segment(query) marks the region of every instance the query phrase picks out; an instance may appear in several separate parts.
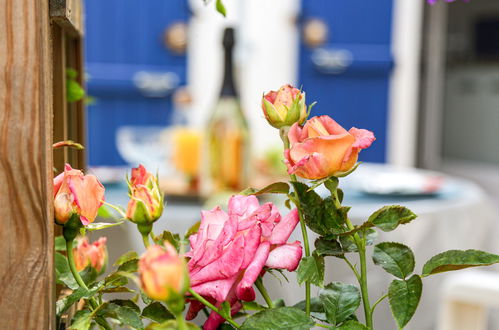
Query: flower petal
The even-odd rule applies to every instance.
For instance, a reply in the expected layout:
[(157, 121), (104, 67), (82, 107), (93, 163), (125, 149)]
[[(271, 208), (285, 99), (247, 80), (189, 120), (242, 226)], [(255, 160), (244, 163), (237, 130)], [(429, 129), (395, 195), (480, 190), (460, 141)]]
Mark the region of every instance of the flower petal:
[(281, 269), (286, 269), (289, 271), (294, 271), (298, 266), (302, 256), (302, 249), (301, 244), (298, 240), (296, 242), (283, 245), (277, 247), (270, 251), (265, 266), (270, 268)]
[(252, 286), (255, 281), (258, 277), (262, 270), (269, 255), (270, 246), (270, 242), (262, 242), (257, 250), (254, 258), (247, 268), (242, 279), (239, 283), (236, 288), (236, 294), (239, 299), (247, 301), (251, 301), (255, 299), (255, 294)]
[(224, 279), (206, 282), (192, 287), (193, 290), (204, 297), (211, 297), (217, 301), (225, 301), (230, 290), (234, 284), (237, 279), (238, 275), (234, 275), (234, 276)]
[(288, 213), (274, 228), (271, 235), (270, 240), (270, 244), (285, 244), (299, 221), (298, 210), (295, 208)]
[(258, 200), (255, 196), (251, 195), (252, 196), (235, 195), (230, 198), (228, 204), (228, 211), (229, 215), (236, 215), (240, 217), (245, 218), (249, 216), (254, 212), (260, 207)]
[(354, 127), (352, 127), (349, 131), (349, 133), (355, 137), (355, 141), (353, 145), (352, 146), (353, 148), (357, 148), (364, 149), (370, 147), (370, 146), (376, 139), (374, 135), (371, 131), (364, 129), (358, 129)]
[(93, 222), (97, 215), (99, 207), (101, 206), (104, 199), (104, 186), (99, 182), (95, 176), (91, 175), (84, 176), (71, 176), (68, 181), (69, 187), (74, 197), (77, 207), (78, 205), (80, 217), (83, 222)]

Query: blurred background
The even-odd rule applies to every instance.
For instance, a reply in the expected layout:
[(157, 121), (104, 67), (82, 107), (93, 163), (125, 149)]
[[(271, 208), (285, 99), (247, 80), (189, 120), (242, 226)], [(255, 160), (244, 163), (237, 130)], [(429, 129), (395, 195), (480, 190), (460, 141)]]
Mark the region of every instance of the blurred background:
[[(383, 204), (405, 204), (421, 217), (391, 240), (404, 239), (423, 261), (442, 250), (452, 248), (479, 248), (498, 253), (499, 150), (499, 1), (493, 0), (428, 4), (422, 0), (313, 0), (223, 0), (227, 10), (226, 19), (214, 10), (215, 1), (189, 0), (85, 0), (85, 62), (86, 90), (91, 99), (87, 107), (87, 164), (108, 187), (108, 200), (126, 205), (127, 201), (123, 177), (130, 167), (143, 163), (152, 171), (158, 170), (165, 193), (171, 197), (163, 227), (184, 230), (197, 220), (206, 195), (222, 191), (236, 191), (244, 185), (262, 186), (286, 175), (281, 162), (282, 145), (277, 131), (266, 123), (260, 107), (262, 94), (288, 83), (305, 90), (308, 104), (317, 101), (311, 115), (329, 114), (347, 129), (353, 126), (373, 130), (377, 139), (373, 146), (361, 153), (360, 160), (366, 163), (344, 183), (351, 197), (345, 203), (353, 206), (352, 217), (361, 220)], [(457, 329), (452, 326), (445, 328), (444, 307), (455, 289), (441, 291), (449, 277), (443, 275), (428, 281), (422, 306), (407, 329)], [(463, 316), (469, 310), (478, 329), (497, 329), (486, 311), (499, 304), (499, 296), (493, 296), (490, 305), (460, 310)], [(117, 229), (110, 234), (130, 238), (109, 249), (124, 252), (123, 243), (141, 249), (140, 236)], [(209, 143), (218, 138), (227, 149), (232, 145), (238, 156), (218, 153), (216, 161)], [(237, 179), (216, 183), (211, 168), (215, 162), (221, 163), (217, 173), (241, 173)], [(220, 137), (213, 133), (221, 123), (237, 134)], [(332, 280), (347, 278), (339, 269), (333, 269)], [(395, 329), (394, 325), (380, 317), (384, 329)], [(379, 314), (389, 313), (387, 305), (381, 306)], [(470, 286), (487, 281), (471, 279)], [(203, 177), (211, 177), (211, 183), (200, 182)], [(388, 284), (380, 282), (380, 293)], [(476, 306), (464, 300), (464, 306)], [(223, 32), (231, 26), (234, 32)]]

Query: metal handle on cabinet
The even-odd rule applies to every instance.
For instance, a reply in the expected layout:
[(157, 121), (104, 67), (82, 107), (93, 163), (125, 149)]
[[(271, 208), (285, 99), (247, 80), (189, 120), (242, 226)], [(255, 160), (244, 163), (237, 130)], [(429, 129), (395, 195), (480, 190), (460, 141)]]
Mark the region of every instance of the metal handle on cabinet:
[(339, 74), (343, 72), (352, 64), (353, 60), (353, 55), (349, 50), (345, 49), (329, 49), (319, 48), (314, 50), (311, 56), (311, 59), (316, 68), (320, 71), (326, 73)]

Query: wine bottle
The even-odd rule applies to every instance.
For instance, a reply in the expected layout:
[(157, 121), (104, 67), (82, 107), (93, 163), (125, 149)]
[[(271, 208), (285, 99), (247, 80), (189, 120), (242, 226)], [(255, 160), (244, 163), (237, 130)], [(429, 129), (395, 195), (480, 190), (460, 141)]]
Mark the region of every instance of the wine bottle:
[(225, 28), (223, 39), (224, 55), (224, 72), (223, 81), (219, 97), (207, 125), (208, 160), (207, 164), (208, 172), (207, 174), (209, 183), (205, 192), (210, 193), (214, 193), (222, 191), (238, 191), (246, 187), (248, 179), (249, 147), (249, 134), (247, 121), (241, 107), (238, 93), (235, 84), (233, 72), (233, 50), (235, 43), (234, 28)]

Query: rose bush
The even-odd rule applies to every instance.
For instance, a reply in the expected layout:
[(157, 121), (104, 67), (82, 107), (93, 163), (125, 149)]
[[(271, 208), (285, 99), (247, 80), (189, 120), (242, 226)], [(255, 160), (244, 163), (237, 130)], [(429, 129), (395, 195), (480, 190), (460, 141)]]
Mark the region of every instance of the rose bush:
[[(296, 269), (302, 256), (302, 248), (300, 242), (288, 243), (287, 240), (299, 221), (296, 208), (283, 218), (273, 203), (260, 204), (255, 196), (238, 196), (231, 197), (228, 204), (228, 213), (217, 207), (210, 211), (203, 211), (201, 223), (198, 232), (189, 238), (191, 249), (186, 255), (190, 260), (188, 264), (191, 280), (191, 286), (193, 290), (217, 306), (227, 300), (232, 307), (231, 314), (236, 313), (241, 307), (240, 300), (251, 301), (255, 299), (253, 284), (265, 267), (292, 271)], [(225, 320), (213, 311), (204, 325), (204, 329), (215, 329)], [(193, 299), (187, 314), (187, 319), (193, 319), (204, 305)]]
[(360, 150), (369, 147), (375, 139), (374, 134), (368, 130), (362, 129), (358, 129), (354, 127), (347, 131), (327, 115), (310, 118), (303, 127), (296, 123), (291, 126), (288, 135), (290, 148), (285, 150), (285, 163), (288, 169), (288, 174), (294, 174), (307, 179), (320, 179), (340, 174), (349, 170), (354, 166), (357, 161)]
[(75, 214), (79, 216), (82, 224), (87, 225), (95, 220), (99, 208), (102, 204), (104, 200), (104, 187), (94, 175), (85, 175), (79, 170), (74, 169), (68, 164), (66, 164), (63, 172), (53, 179), (54, 191), (54, 211), (55, 219), (58, 224), (63, 225)]

